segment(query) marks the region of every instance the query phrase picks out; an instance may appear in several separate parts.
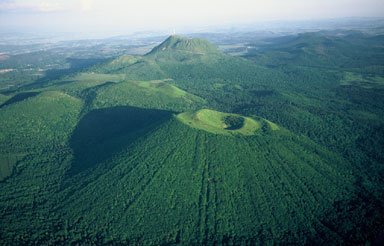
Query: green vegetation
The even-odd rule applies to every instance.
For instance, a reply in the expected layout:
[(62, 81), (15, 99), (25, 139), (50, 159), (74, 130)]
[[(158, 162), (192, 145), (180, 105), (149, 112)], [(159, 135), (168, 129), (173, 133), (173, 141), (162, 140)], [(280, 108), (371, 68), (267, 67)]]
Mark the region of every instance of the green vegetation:
[(213, 45), (207, 41), (202, 39), (196, 38), (187, 38), (179, 36), (173, 35), (167, 39), (160, 45), (155, 47), (152, 51), (147, 54), (147, 56), (154, 56), (158, 58), (160, 56), (170, 55), (172, 56), (176, 54), (183, 53), (189, 55), (191, 54), (204, 55), (220, 53), (220, 51)]
[(218, 134), (231, 135), (231, 134), (254, 135), (257, 130), (261, 128), (263, 121), (257, 121), (248, 117), (243, 117), (239, 115), (224, 113), (212, 110), (207, 109), (203, 109), (195, 112), (187, 112), (179, 114), (177, 117), (180, 121), (192, 127), (213, 133)]
[(57, 92), (45, 92), (36, 96), (27, 98), (27, 99), (4, 106), (0, 111), (0, 161), (1, 179), (10, 175), (17, 161), (21, 160), (23, 156), (32, 155), (38, 155), (42, 152), (54, 149), (59, 149), (65, 146), (71, 133), (77, 122), (77, 118), (81, 108), (82, 104), (80, 100), (63, 93)]
[[(98, 231), (103, 230), (103, 225), (121, 225), (109, 227), (111, 238), (132, 243), (138, 240), (144, 244), (153, 244), (172, 243), (185, 244), (189, 243), (202, 244), (209, 243), (213, 241), (221, 243), (226, 241), (235, 244), (251, 240), (256, 243), (272, 242), (262, 237), (253, 237), (254, 233), (265, 228), (283, 228), (273, 233), (277, 237), (289, 237), (289, 230), (296, 230), (300, 228), (296, 222), (305, 223), (307, 217), (314, 216), (329, 209), (328, 199), (334, 200), (342, 196), (351, 181), (351, 176), (342, 171), (344, 165), (342, 160), (304, 138), (289, 135), (274, 134), (267, 138), (253, 137), (231, 137), (220, 134), (216, 135), (193, 129), (172, 118), (165, 121), (153, 120), (155, 126), (150, 126), (142, 136), (132, 141), (131, 133), (136, 132), (138, 128), (120, 128), (119, 134), (108, 134), (110, 142), (120, 142), (119, 150), (111, 156), (94, 161), (87, 162), (83, 159), (80, 163), (91, 163), (95, 165), (76, 173), (65, 182), (68, 188), (63, 192), (71, 197), (61, 202), (57, 211), (71, 211), (67, 218), (70, 224), (76, 224), (76, 227), (89, 233), (89, 238), (94, 238)], [(140, 121), (165, 112), (135, 109), (131, 119), (120, 123), (112, 113), (106, 122), (116, 122), (114, 127), (110, 130), (125, 126), (134, 119)], [(302, 199), (316, 203), (314, 207), (300, 206)], [(93, 158), (98, 151), (87, 153), (78, 153), (87, 156), (82, 158)], [(92, 127), (88, 131), (97, 133), (101, 137), (105, 134)], [(332, 234), (327, 240), (337, 239), (337, 235)], [(298, 155), (310, 151), (311, 155)], [(232, 235), (245, 235), (245, 238)], [(95, 123), (101, 127), (104, 123)], [(110, 207), (106, 213), (104, 207)], [(320, 151), (316, 155), (313, 150)], [(65, 234), (65, 228), (60, 233)], [(84, 132), (79, 128), (78, 133)], [(88, 211), (86, 215), (81, 211)], [(106, 118), (100, 115), (99, 119)]]
[(9, 96), (8, 96), (1, 94), (0, 95), (0, 105), (1, 105), (9, 99)]
[(154, 94), (159, 93), (160, 93), (176, 98), (180, 98), (186, 95), (187, 93), (184, 91), (172, 85), (165, 83), (164, 80), (161, 80), (157, 81), (148, 81), (138, 82), (137, 84), (142, 87), (147, 88), (153, 91)]
[(378, 76), (371, 76), (363, 74), (358, 74), (351, 72), (347, 72), (346, 71), (344, 80), (341, 81), (341, 85), (346, 86), (359, 86), (363, 88), (368, 88), (368, 89), (380, 87), (380, 88), (384, 88), (384, 77)]
[[(256, 49), (249, 49), (245, 57), (231, 57), (219, 51), (207, 41), (172, 36), (144, 56), (118, 56), (84, 68), (80, 61), (76, 69), (46, 76), (13, 89), (4, 89), (0, 99), (0, 239), (3, 245), (283, 245), (370, 245), (384, 229), (384, 167), (384, 108), (382, 36), (370, 36), (359, 33), (339, 34), (333, 34), (319, 32), (269, 39)], [(12, 80), (8, 73), (3, 80)]]
[(222, 122), (223, 121), (225, 125), (225, 129), (230, 130), (236, 130), (241, 128), (244, 126), (244, 122), (245, 120), (243, 117), (239, 116), (230, 115), (222, 118)]
[(0, 155), (0, 181), (4, 180), (6, 178), (12, 174), (13, 169), (17, 162), (18, 161), (22, 158), (22, 155), (3, 154), (4, 155)]
[(92, 87), (96, 87), (102, 85), (106, 83), (115, 82), (119, 82), (125, 80), (125, 74), (103, 74), (90, 72), (88, 73), (79, 73), (72, 75), (66, 76), (58, 81), (53, 81), (50, 85), (43, 89), (48, 91), (57, 90), (61, 91), (68, 94), (79, 97), (84, 90)]
[(178, 88), (163, 81), (124, 81), (119, 83), (111, 83), (105, 84), (95, 87), (91, 87), (83, 92), (82, 96), (85, 100), (90, 102), (91, 108), (103, 108), (115, 106), (131, 106), (147, 108), (152, 108), (170, 110), (178, 112), (189, 110), (193, 110), (207, 103), (205, 100), (199, 97), (186, 92)]

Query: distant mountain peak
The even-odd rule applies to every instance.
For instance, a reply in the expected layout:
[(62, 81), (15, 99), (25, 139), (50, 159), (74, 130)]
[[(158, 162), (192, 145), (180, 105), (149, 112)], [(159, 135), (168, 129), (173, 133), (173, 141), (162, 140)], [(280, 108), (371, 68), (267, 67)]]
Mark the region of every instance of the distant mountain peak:
[(150, 52), (146, 55), (153, 55), (161, 53), (166, 53), (175, 52), (180, 53), (191, 54), (204, 55), (210, 53), (219, 53), (220, 51), (212, 44), (206, 40), (198, 38), (189, 38), (176, 35), (170, 35), (166, 40), (156, 47)]

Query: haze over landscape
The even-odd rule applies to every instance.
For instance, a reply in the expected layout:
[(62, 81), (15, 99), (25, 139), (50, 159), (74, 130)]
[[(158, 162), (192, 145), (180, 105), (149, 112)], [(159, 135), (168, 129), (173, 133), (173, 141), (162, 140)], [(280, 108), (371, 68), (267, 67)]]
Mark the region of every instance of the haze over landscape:
[(380, 0), (325, 0), (319, 1), (297, 0), (271, 0), (267, 1), (261, 0), (212, 0), (208, 1), (200, 0), (167, 0), (163, 1), (151, 0), (135, 0), (131, 1), (117, 0), (49, 0), (0, 0), (0, 22), (1, 28), (30, 28), (34, 30), (79, 31), (87, 32), (94, 31), (104, 32), (111, 31), (127, 32), (148, 30), (165, 29), (219, 25), (233, 25), (241, 23), (251, 23), (264, 21), (287, 20), (314, 20), (328, 18), (359, 17), (383, 17), (384, 2)]

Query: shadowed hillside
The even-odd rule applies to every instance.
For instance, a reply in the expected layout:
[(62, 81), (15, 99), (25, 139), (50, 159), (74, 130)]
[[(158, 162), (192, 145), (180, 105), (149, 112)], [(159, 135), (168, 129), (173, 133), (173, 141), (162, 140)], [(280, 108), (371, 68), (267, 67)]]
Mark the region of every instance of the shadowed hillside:
[(136, 139), (146, 134), (163, 121), (171, 117), (173, 112), (129, 107), (115, 107), (113, 108), (99, 109), (91, 111), (80, 120), (70, 140), (70, 145), (74, 152), (74, 159), (69, 174), (73, 175), (86, 169), (91, 168), (117, 153), (130, 144)]

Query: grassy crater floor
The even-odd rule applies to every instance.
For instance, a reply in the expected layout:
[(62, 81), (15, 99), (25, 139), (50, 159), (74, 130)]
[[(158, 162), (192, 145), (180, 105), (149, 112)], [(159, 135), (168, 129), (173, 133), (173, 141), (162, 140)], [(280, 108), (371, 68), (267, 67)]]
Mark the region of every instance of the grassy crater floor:
[[(234, 134), (250, 135), (254, 135), (257, 130), (261, 129), (265, 124), (268, 128), (271, 125), (266, 121), (262, 119), (257, 120), (239, 115), (235, 114), (225, 113), (212, 110), (208, 109), (202, 109), (195, 112), (186, 112), (178, 114), (176, 118), (185, 124), (189, 125), (191, 127), (202, 130), (217, 134), (231, 135)], [(242, 124), (235, 128), (227, 126), (225, 119), (229, 117), (235, 117), (241, 119)]]

